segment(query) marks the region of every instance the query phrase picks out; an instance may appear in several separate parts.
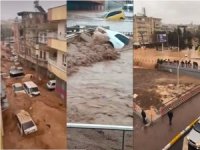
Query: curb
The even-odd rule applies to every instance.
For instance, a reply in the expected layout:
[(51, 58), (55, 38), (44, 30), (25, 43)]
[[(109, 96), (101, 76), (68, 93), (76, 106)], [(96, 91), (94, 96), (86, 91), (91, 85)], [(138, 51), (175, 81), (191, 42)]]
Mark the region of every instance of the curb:
[(172, 139), (162, 150), (167, 150), (181, 138), (190, 128), (192, 128), (193, 125), (199, 120), (200, 120), (200, 117), (199, 117), (193, 121), (183, 130)]
[(161, 116), (164, 116), (169, 110), (169, 108), (175, 109), (176, 108), (182, 104), (189, 100), (196, 95), (200, 93), (200, 85), (198, 85), (189, 90), (183, 93), (182, 94), (184, 95), (178, 98), (177, 99), (177, 100), (168, 105), (165, 105), (167, 106), (161, 108), (160, 111)]

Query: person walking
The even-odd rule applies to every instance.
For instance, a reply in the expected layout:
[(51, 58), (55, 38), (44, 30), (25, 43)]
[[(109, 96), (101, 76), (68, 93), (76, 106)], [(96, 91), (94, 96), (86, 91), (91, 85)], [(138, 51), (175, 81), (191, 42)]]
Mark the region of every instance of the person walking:
[(143, 119), (143, 123), (146, 124), (147, 123), (146, 120), (146, 114), (144, 110), (142, 108), (142, 110), (141, 114)]
[(169, 125), (173, 125), (172, 124), (173, 113), (171, 107), (168, 113), (167, 113), (169, 120)]

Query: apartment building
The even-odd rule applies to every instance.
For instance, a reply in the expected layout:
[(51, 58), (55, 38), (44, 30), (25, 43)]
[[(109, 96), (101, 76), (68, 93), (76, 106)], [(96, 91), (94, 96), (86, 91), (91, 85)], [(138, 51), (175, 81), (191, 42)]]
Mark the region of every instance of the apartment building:
[(154, 40), (153, 39), (154, 33), (158, 31), (161, 31), (161, 20), (160, 18), (148, 17), (145, 15), (134, 15), (133, 29), (134, 31), (134, 45), (144, 45), (153, 44)]
[(38, 78), (55, 78), (57, 82), (56, 85), (56, 91), (64, 100), (66, 97), (66, 81), (67, 77), (66, 68), (67, 68), (66, 63), (66, 51), (67, 47), (66, 40), (66, 5), (56, 7), (48, 9), (48, 13), (37, 3), (35, 7), (37, 11), (31, 12), (23, 11), (18, 13), (19, 16), (21, 16), (21, 21), (15, 22), (13, 26), (14, 31), (15, 43), (15, 48), (18, 54), (21, 63), (35, 70)]
[[(38, 76), (44, 77), (48, 74), (46, 74), (47, 70), (47, 61), (46, 57), (40, 57), (41, 52), (46, 53), (47, 53), (47, 49), (38, 43), (38, 34), (40, 27), (41, 26), (47, 23), (47, 15), (45, 11), (32, 12), (24, 11), (18, 13), (18, 16), (21, 16), (21, 21), (20, 25), (18, 22), (18, 31), (15, 31), (15, 39), (16, 47), (18, 48), (17, 53), (18, 51), (21, 62), (31, 68), (35, 69), (37, 72)], [(15, 23), (15, 27), (17, 30), (17, 26)], [(18, 32), (18, 36), (17, 34)]]
[(57, 28), (56, 32), (51, 32), (47, 40), (47, 44), (49, 48), (48, 67), (48, 71), (52, 73), (56, 76), (56, 90), (61, 96), (64, 100), (66, 98), (67, 84), (66, 86), (67, 74), (67, 60), (66, 56), (67, 50), (66, 31), (66, 26), (67, 10), (66, 5), (62, 5), (64, 6), (55, 7), (50, 9), (48, 9), (48, 21), (51, 23), (55, 23), (57, 24)]

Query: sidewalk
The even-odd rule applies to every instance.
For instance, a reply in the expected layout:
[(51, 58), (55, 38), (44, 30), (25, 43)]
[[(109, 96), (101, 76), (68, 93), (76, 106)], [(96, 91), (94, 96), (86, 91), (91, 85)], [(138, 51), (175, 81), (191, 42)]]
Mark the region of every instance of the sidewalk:
[(180, 132), (189, 124), (194, 120), (200, 116), (200, 108), (199, 110), (200, 102), (200, 94), (198, 94), (198, 95), (194, 97), (189, 101), (179, 106), (177, 109), (173, 110), (174, 116), (172, 122), (172, 126), (169, 126), (168, 121), (168, 119), (166, 115), (163, 117), (154, 122), (151, 126), (147, 127), (142, 126), (139, 128), (135, 128), (134, 133), (134, 150), (161, 150), (174, 136)]

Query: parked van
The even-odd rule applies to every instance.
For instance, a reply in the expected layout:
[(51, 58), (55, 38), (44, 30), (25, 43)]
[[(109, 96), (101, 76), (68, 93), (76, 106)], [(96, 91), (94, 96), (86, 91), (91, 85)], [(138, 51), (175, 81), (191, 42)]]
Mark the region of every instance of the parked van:
[(46, 85), (49, 90), (51, 90), (55, 89), (56, 85), (56, 80), (49, 80), (47, 84)]
[(40, 95), (40, 92), (37, 85), (32, 81), (26, 81), (28, 82), (24, 82), (23, 87), (24, 85), (24, 90), (25, 90), (27, 94), (35, 96)]
[(24, 110), (21, 110), (15, 114), (17, 119), (17, 125), (22, 136), (23, 135), (27, 135), (37, 131), (38, 130), (36, 125), (32, 119), (29, 113)]

